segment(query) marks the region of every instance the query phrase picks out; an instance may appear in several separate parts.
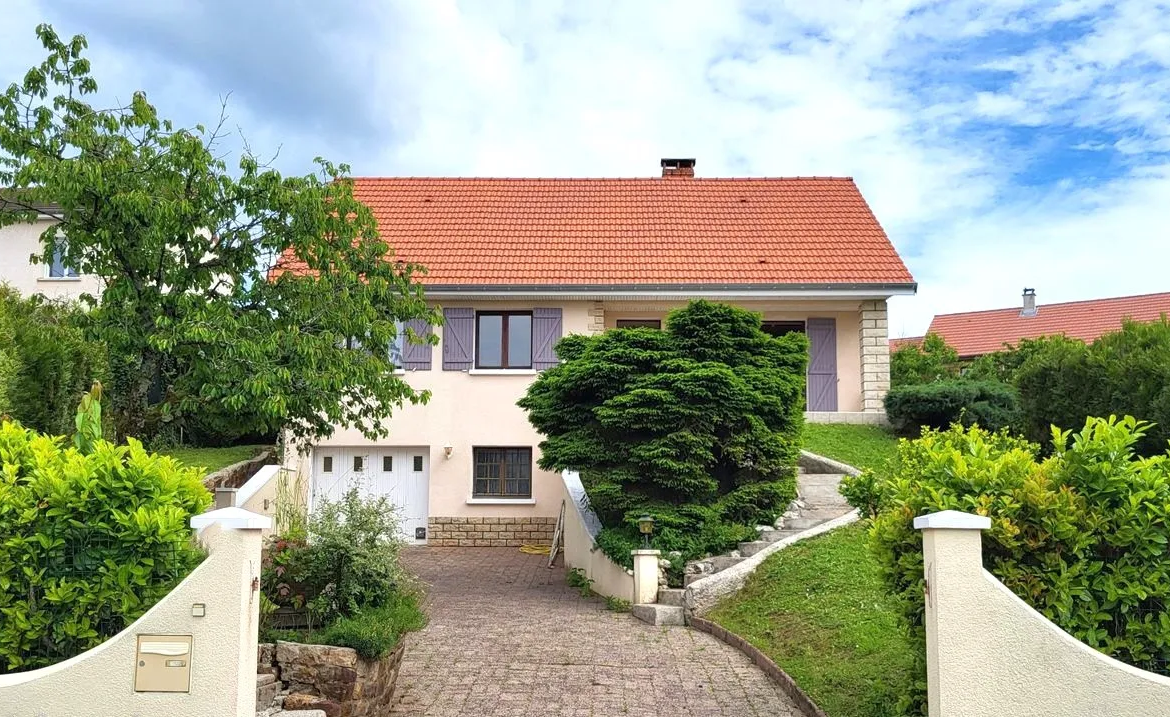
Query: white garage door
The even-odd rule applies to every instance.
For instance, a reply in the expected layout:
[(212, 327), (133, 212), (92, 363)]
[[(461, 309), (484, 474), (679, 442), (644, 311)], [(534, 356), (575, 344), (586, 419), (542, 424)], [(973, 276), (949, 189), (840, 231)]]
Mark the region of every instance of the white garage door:
[(385, 496), (395, 507), (403, 537), (410, 542), (425, 542), (428, 512), (429, 452), (426, 448), (393, 448), (363, 447), (343, 448), (323, 447), (314, 450), (312, 501), (316, 501), (322, 498), (333, 501), (340, 499), (348, 490), (356, 487), (363, 496), (372, 497)]

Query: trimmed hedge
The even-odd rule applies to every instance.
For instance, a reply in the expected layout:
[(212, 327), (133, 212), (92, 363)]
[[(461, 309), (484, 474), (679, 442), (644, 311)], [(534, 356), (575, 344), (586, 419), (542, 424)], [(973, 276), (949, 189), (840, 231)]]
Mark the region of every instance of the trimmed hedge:
[(136, 440), (123, 447), (98, 440), (87, 455), (64, 445), (62, 439), (42, 435), (7, 420), (0, 424), (0, 605), (0, 673), (32, 669), (57, 662), (93, 647), (120, 631), (168, 593), (203, 557), (191, 540), (190, 516), (203, 512), (212, 502), (199, 469), (185, 468), (171, 458), (147, 453)]
[(1074, 430), (1083, 424), (1085, 416), (1131, 415), (1152, 423), (1137, 444), (1137, 450), (1144, 455), (1158, 455), (1165, 451), (1170, 437), (1170, 323), (1165, 318), (1152, 322), (1125, 322), (1121, 330), (1101, 336), (1090, 345), (1062, 337), (1052, 338), (1033, 346), (1014, 377), (1020, 392), (1024, 434), (1033, 441), (1044, 441), (1051, 425)]
[[(889, 589), (900, 600), (905, 621), (917, 643), (920, 674), (925, 671), (922, 535), (911, 525), (915, 516), (950, 509), (990, 516), (992, 525), (983, 535), (983, 565), (1017, 595), (1069, 633), (1099, 651), (1138, 667), (1166, 674), (1170, 651), (1170, 554), (1170, 453), (1143, 460), (1133, 451), (1148, 425), (1128, 418), (1090, 418), (1079, 433), (1053, 432), (1051, 458), (1038, 460), (1039, 446), (1008, 434), (955, 426), (943, 432), (928, 430), (917, 440), (900, 442), (897, 470), (875, 493), (881, 503), (871, 531), (871, 545)], [(924, 693), (911, 694), (901, 707), (912, 713), (924, 714)]]
[(943, 429), (955, 423), (965, 426), (978, 425), (993, 431), (1018, 425), (1020, 416), (1017, 394), (1011, 386), (993, 381), (971, 381), (956, 379), (925, 384), (892, 387), (885, 400), (887, 415), (895, 431), (904, 436), (917, 435), (922, 428)]
[(8, 285), (0, 285), (0, 339), (4, 343), (0, 350), (0, 415), (6, 414), (26, 427), (52, 435), (71, 434), (77, 402), (96, 380), (105, 382), (109, 371), (103, 344), (87, 340), (82, 326), (83, 314), (81, 306), (60, 301), (50, 301), (38, 296), (24, 298)]

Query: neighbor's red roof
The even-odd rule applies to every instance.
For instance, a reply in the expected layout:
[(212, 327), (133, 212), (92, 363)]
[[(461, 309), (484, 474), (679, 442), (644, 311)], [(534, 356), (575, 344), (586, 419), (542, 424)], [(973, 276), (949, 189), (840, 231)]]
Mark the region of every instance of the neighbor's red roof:
[(921, 345), (924, 339), (924, 336), (915, 336), (911, 337), (907, 337), (893, 338), (889, 339), (889, 350), (892, 352), (907, 345)]
[(787, 179), (652, 178), (626, 179), (359, 178), (355, 180), (355, 197), (370, 206), (396, 258), (427, 266), (426, 285), (442, 285), (839, 284), (912, 284), (914, 280), (851, 178), (791, 178)]
[(1062, 334), (1089, 342), (1106, 333), (1120, 329), (1123, 319), (1142, 321), (1157, 320), (1163, 313), (1170, 314), (1170, 293), (1144, 295), (1041, 305), (1036, 315), (1031, 317), (1020, 316), (1020, 307), (1005, 309), (938, 315), (932, 320), (928, 332), (940, 334), (963, 357), (980, 355), (1000, 350), (1004, 344), (1014, 344), (1023, 338), (1036, 338), (1040, 336)]

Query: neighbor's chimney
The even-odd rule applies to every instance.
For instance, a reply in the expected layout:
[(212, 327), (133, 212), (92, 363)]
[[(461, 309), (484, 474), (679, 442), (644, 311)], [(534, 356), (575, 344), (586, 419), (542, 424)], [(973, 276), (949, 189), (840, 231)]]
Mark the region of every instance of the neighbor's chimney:
[(675, 178), (680, 177), (693, 178), (696, 159), (692, 158), (663, 158), (660, 162), (662, 169), (662, 178)]
[(1036, 304), (1036, 294), (1035, 289), (1029, 288), (1023, 289), (1023, 302), (1022, 309), (1020, 313), (1020, 317), (1031, 317), (1036, 316), (1038, 312)]

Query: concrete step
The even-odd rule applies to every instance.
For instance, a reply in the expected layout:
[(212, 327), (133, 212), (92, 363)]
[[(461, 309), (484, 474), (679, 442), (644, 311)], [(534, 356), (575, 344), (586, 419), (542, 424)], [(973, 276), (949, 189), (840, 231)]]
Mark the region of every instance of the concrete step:
[(741, 562), (746, 558), (742, 557), (737, 557), (722, 555), (715, 556), (704, 561), (710, 563), (714, 568), (713, 572), (717, 573)]
[(677, 606), (654, 604), (639, 604), (632, 606), (631, 611), (633, 616), (649, 624), (657, 626), (677, 625), (678, 626), (685, 625), (684, 608)]
[(676, 588), (660, 588), (658, 592), (658, 604), (662, 605), (671, 606), (682, 607), (684, 603), (684, 598), (685, 590)]
[(760, 541), (770, 543), (778, 541), (800, 532), (799, 530), (779, 529), (770, 528), (760, 531)]
[(803, 511), (799, 517), (786, 519), (784, 523), (784, 530), (790, 530), (803, 531), (846, 514), (849, 510), (848, 505), (837, 507)]
[(256, 707), (257, 711), (262, 711), (268, 709), (273, 703), (282, 686), (276, 679), (274, 674), (257, 674), (256, 685)]
[(738, 544), (738, 549), (741, 555), (745, 557), (752, 557), (773, 543), (771, 541), (759, 540), (757, 541), (743, 542)]

